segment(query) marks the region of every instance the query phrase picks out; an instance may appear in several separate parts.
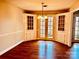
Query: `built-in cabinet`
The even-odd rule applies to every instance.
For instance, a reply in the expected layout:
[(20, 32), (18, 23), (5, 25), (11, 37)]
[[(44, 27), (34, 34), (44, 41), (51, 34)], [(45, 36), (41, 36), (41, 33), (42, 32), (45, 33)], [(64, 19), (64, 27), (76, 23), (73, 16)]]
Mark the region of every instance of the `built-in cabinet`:
[(72, 14), (73, 13), (68, 12), (68, 13), (57, 14), (56, 17), (56, 22), (55, 20), (56, 24), (56, 35), (54, 36), (56, 36), (55, 40), (61, 43), (65, 44), (69, 46), (71, 46), (71, 42), (72, 34), (72, 16), (71, 18)]
[(23, 15), (24, 19), (24, 23), (25, 27), (24, 25), (25, 31), (25, 41), (34, 40), (36, 39), (36, 28), (37, 24), (36, 19), (36, 15), (30, 14), (26, 14), (26, 13)]

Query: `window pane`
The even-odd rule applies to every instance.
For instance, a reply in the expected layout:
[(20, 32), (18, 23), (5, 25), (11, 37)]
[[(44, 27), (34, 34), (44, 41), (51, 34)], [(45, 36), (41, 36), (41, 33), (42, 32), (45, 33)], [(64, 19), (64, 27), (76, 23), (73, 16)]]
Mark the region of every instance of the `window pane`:
[(78, 26), (79, 26), (79, 22), (76, 22), (75, 25)]
[(79, 17), (76, 17), (76, 22), (79, 22)]
[(61, 15), (63, 16), (59, 16), (58, 23), (58, 30), (60, 31), (64, 31), (64, 27), (65, 19), (65, 15)]
[(40, 34), (40, 37), (45, 37), (45, 34)]
[(33, 30), (33, 16), (27, 16), (27, 29), (29, 30)]
[(48, 25), (53, 25), (53, 23), (52, 22), (48, 22)]

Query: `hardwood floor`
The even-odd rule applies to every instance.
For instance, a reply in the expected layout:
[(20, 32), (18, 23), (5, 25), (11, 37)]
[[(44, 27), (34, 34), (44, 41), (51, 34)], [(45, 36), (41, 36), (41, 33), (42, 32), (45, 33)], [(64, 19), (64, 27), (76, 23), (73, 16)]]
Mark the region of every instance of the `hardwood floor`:
[(70, 48), (67, 46), (57, 42), (49, 41), (45, 41), (39, 40), (41, 41), (32, 41), (24, 42), (19, 45), (13, 49), (4, 54), (5, 55), (0, 56), (0, 59), (79, 59), (79, 43), (72, 44), (74, 45)]

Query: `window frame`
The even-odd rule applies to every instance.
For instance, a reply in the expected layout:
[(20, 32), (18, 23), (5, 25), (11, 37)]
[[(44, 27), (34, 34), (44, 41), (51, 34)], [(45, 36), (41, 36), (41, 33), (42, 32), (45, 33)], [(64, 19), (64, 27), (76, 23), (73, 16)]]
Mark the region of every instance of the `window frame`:
[(58, 17), (58, 31), (64, 31), (65, 29), (65, 15), (62, 15)]
[(33, 25), (34, 21), (34, 17), (32, 16), (27, 16), (27, 30), (33, 30), (34, 28), (34, 23)]

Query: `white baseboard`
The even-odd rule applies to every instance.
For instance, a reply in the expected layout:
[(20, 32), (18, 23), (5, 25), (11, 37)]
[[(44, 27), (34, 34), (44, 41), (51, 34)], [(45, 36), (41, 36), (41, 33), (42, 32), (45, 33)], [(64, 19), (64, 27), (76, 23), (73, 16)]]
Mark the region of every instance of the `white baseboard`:
[(23, 42), (23, 40), (10, 47), (1, 52), (0, 51), (0, 55), (3, 55), (5, 53), (18, 45)]

